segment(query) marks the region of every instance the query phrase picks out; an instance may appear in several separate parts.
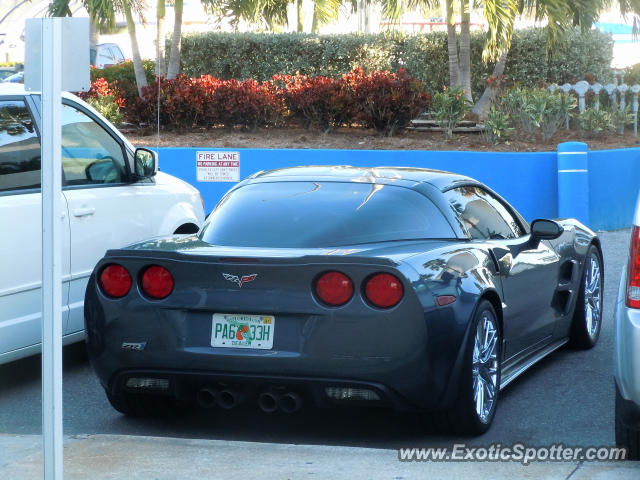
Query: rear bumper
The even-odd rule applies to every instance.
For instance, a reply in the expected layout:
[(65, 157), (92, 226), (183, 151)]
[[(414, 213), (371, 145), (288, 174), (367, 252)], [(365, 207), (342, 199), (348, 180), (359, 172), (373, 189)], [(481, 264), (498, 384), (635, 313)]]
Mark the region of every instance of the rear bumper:
[[(366, 382), (341, 378), (325, 378), (294, 376), (276, 376), (178, 370), (129, 369), (115, 373), (108, 388), (114, 394), (119, 392), (165, 394), (185, 399), (193, 399), (199, 390), (206, 387), (219, 391), (229, 389), (238, 392), (245, 401), (255, 403), (259, 395), (264, 392), (280, 393), (294, 392), (301, 396), (304, 403), (323, 408), (341, 406), (364, 406), (392, 408), (401, 411), (409, 411), (418, 409), (415, 405), (385, 385), (373, 382)], [(126, 385), (129, 379), (148, 379), (146, 378), (168, 380), (168, 387), (165, 391), (154, 388), (132, 388)], [(329, 395), (327, 389), (348, 389), (368, 392), (370, 398), (366, 400), (356, 396), (345, 396), (339, 399)]]

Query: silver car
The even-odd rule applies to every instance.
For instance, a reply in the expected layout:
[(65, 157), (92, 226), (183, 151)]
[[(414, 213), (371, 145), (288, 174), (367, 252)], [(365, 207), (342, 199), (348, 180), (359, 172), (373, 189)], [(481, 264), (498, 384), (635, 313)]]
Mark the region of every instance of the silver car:
[(615, 404), (615, 432), (616, 444), (621, 447), (626, 447), (628, 451), (627, 458), (633, 460), (640, 460), (640, 197), (635, 212), (634, 224), (631, 236), (628, 262), (623, 271), (620, 283), (614, 315), (614, 368), (616, 397)]

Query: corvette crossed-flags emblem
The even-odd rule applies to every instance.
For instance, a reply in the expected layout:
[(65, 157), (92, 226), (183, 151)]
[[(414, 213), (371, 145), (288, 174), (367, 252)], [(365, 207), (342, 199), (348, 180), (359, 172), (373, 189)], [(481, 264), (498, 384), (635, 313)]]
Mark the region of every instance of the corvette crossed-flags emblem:
[(254, 280), (259, 275), (255, 274), (244, 275), (240, 277), (241, 276), (226, 273), (222, 273), (223, 277), (227, 280), (233, 282), (237, 284), (240, 289), (244, 283), (248, 283)]

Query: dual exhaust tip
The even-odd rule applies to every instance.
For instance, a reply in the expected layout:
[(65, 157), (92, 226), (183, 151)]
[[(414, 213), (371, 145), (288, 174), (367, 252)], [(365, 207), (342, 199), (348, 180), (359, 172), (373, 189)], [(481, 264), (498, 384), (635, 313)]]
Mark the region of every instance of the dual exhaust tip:
[[(204, 408), (212, 408), (216, 406), (225, 409), (232, 409), (242, 401), (246, 397), (243, 393), (233, 389), (228, 389), (218, 390), (212, 387), (204, 387), (197, 392), (196, 398), (198, 405)], [(285, 413), (293, 413), (299, 410), (302, 405), (302, 399), (296, 392), (287, 392), (282, 394), (273, 392), (265, 391), (258, 396), (258, 406), (263, 412), (270, 413), (280, 410)]]

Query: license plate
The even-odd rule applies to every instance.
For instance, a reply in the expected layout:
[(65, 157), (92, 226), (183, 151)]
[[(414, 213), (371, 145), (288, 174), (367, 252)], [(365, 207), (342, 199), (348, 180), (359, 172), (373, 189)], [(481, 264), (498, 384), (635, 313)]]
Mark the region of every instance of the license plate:
[(212, 320), (211, 346), (216, 347), (260, 349), (271, 349), (273, 345), (275, 322), (274, 316), (254, 315), (214, 313)]

